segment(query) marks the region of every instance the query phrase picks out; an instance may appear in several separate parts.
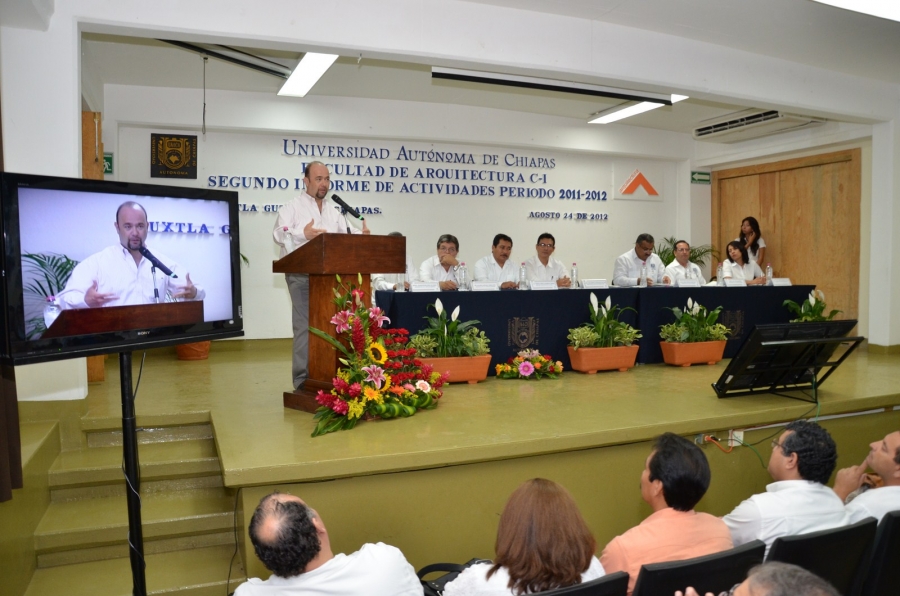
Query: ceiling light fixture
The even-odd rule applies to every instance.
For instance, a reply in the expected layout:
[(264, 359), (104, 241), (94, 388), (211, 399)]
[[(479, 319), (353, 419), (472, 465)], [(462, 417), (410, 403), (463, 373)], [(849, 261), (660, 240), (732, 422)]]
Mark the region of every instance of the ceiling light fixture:
[(672, 105), (671, 95), (665, 94), (639, 91), (574, 82), (525, 76), (438, 67), (432, 67), (432, 79), (440, 79), (488, 84), (521, 88), (533, 89), (620, 99), (628, 101), (646, 101), (657, 102), (661, 105)]
[(885, 19), (896, 21), (900, 21), (900, 4), (895, 0), (814, 0), (820, 3)]
[[(639, 103), (630, 102), (621, 104), (593, 115), (589, 123), (594, 124), (606, 124), (643, 113), (663, 106), (665, 104), (657, 102), (644, 101)], [(672, 104), (688, 99), (688, 96), (672, 94), (670, 97), (670, 104)]]
[(304, 97), (323, 75), (339, 56), (338, 55), (307, 52), (303, 57), (277, 94), (281, 96), (287, 96)]

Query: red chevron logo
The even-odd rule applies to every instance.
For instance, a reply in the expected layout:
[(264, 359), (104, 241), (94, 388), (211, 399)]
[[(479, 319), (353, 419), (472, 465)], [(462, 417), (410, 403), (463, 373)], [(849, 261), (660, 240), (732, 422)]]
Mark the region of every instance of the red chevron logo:
[(653, 196), (658, 196), (658, 192), (656, 190), (649, 182), (645, 176), (636, 168), (629, 178), (620, 189), (620, 194), (633, 194), (639, 187), (643, 187), (647, 194)]

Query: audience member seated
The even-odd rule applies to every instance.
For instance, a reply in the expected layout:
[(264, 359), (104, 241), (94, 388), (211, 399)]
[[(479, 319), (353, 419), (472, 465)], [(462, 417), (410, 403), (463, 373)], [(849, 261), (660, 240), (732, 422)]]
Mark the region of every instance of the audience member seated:
[(666, 283), (675, 285), (678, 279), (696, 279), (700, 285), (705, 285), (706, 281), (703, 276), (700, 268), (697, 264), (690, 262), (690, 253), (691, 251), (689, 243), (683, 240), (678, 240), (674, 246), (674, 252), (675, 260), (665, 267), (664, 276), (667, 280)]
[(397, 548), (380, 543), (363, 545), (359, 551), (349, 555), (332, 553), (329, 536), (324, 524), (316, 511), (305, 504), (300, 498), (287, 494), (274, 493), (264, 497), (256, 509), (249, 524), (249, 534), (257, 556), (273, 574), (266, 581), (252, 577), (235, 591), (235, 596), (357, 596), (363, 594), (370, 596), (422, 596), (423, 588), (413, 568)]
[(449, 234), (444, 234), (437, 240), (437, 255), (425, 260), (421, 265), (419, 271), (419, 281), (437, 281), (441, 290), (457, 290), (455, 273), (459, 265), (457, 258), (459, 247), (458, 239), (454, 236)]
[[(873, 517), (880, 521), (886, 513), (900, 509), (900, 431), (895, 431), (885, 436), (883, 440), (871, 443), (869, 455), (861, 465), (842, 469), (837, 472), (833, 491), (847, 504), (846, 509), (850, 518), (848, 523), (854, 523), (868, 517)], [(867, 468), (872, 468), (874, 476), (865, 473)]]
[(547, 591), (596, 579), (604, 575), (604, 569), (594, 555), (596, 543), (573, 498), (565, 488), (549, 480), (537, 478), (526, 482), (514, 491), (501, 514), (495, 547), (496, 555), (493, 563), (476, 564), (463, 571), (457, 578), (445, 586), (444, 596), (514, 596)]
[(736, 240), (747, 250), (749, 260), (758, 263), (765, 263), (766, 244), (761, 235), (759, 223), (754, 217), (747, 217), (742, 222), (740, 235)]
[(757, 263), (749, 260), (747, 250), (738, 241), (732, 241), (727, 246), (728, 259), (723, 262), (723, 279), (745, 280), (747, 285), (763, 285), (767, 281), (762, 271)]
[(664, 283), (664, 272), (665, 266), (659, 256), (653, 252), (655, 241), (652, 235), (643, 232), (637, 238), (634, 248), (616, 259), (613, 275), (613, 285), (624, 287), (631, 287), (640, 285), (640, 277), (642, 265), (647, 264), (647, 285), (651, 286)]
[[(722, 593), (728, 596), (840, 596), (837, 590), (825, 580), (810, 572), (798, 566), (779, 562), (772, 562), (754, 567), (748, 574), (748, 578), (742, 583), (735, 586), (727, 593)], [(688, 587), (683, 596), (700, 596), (693, 588)], [(682, 592), (676, 591), (674, 596), (682, 596)], [(710, 592), (704, 596), (715, 596)]]
[(565, 265), (560, 261), (551, 256), (555, 250), (555, 237), (549, 233), (544, 233), (539, 236), (536, 247), (537, 254), (525, 261), (527, 281), (554, 281), (558, 287), (565, 288), (571, 287), (573, 281), (568, 277)]
[(732, 541), (727, 527), (719, 518), (693, 510), (709, 487), (711, 473), (705, 454), (693, 442), (671, 433), (666, 433), (657, 438), (652, 451), (646, 460), (640, 483), (641, 496), (655, 511), (640, 524), (612, 540), (602, 552), (600, 560), (607, 574), (623, 570), (630, 574), (628, 593), (632, 592), (642, 565), (687, 559), (711, 554), (732, 548)]
[[(406, 262), (406, 273), (374, 273), (371, 275), (372, 299), (374, 304), (374, 291), (388, 291), (392, 290), (397, 291), (409, 290), (410, 284), (418, 280), (418, 273), (407, 251)], [(388, 233), (388, 236), (403, 237), (403, 234), (397, 231)]]
[(518, 266), (510, 260), (513, 243), (510, 237), (504, 234), (498, 234), (493, 238), (492, 254), (480, 259), (476, 264), (474, 270), (474, 281), (485, 281), (500, 282), (500, 289), (514, 289), (518, 287)]
[(780, 437), (772, 442), (772, 452), (767, 469), (775, 482), (768, 484), (765, 493), (756, 494), (744, 501), (723, 518), (730, 530), (735, 547), (758, 538), (766, 543), (766, 555), (777, 537), (801, 534), (847, 525), (849, 517), (840, 498), (825, 485), (836, 465), (837, 456), (835, 444), (828, 432), (816, 423), (800, 420), (787, 425)]

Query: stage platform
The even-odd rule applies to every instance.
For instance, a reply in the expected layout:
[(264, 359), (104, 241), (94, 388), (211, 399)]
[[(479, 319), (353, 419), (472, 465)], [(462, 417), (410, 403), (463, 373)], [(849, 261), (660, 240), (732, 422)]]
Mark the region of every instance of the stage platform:
[[(237, 520), (245, 537), (245, 521), (261, 495), (277, 488), (302, 496), (323, 515), (336, 550), (351, 552), (364, 542), (383, 541), (400, 547), (416, 567), (440, 560), (466, 560), (474, 556), (491, 557), (498, 513), (510, 492), (527, 477), (544, 476), (559, 481), (573, 491), (601, 548), (612, 537), (637, 523), (651, 511), (640, 500), (639, 479), (652, 437), (667, 431), (685, 435), (760, 427), (818, 414), (815, 405), (783, 397), (764, 395), (719, 399), (710, 387), (728, 363), (682, 368), (643, 364), (630, 371), (585, 375), (567, 371), (559, 380), (523, 381), (493, 378), (476, 385), (448, 385), (438, 408), (407, 419), (365, 422), (350, 430), (311, 439), (312, 415), (282, 407), (282, 392), (290, 386), (290, 340), (214, 342), (209, 361), (180, 362), (168, 350), (149, 351), (136, 403), (139, 426), (148, 428), (210, 421), (226, 486), (240, 491)], [(841, 466), (859, 463), (868, 451), (868, 443), (900, 425), (900, 357), (869, 354), (861, 350), (851, 356), (819, 389), (820, 417), (838, 417), (824, 422), (838, 441)], [(758, 456), (746, 447), (725, 455), (710, 444), (704, 447), (713, 467), (713, 484), (699, 509), (721, 515), (768, 482), (765, 466), (771, 450), (767, 438), (777, 428), (748, 432), (745, 441), (761, 440)], [(91, 386), (81, 427), (104, 426), (121, 417), (117, 361), (111, 356), (106, 382)], [(267, 575), (250, 550), (241, 544), (248, 576)], [(141, 354), (134, 354), (136, 379)]]

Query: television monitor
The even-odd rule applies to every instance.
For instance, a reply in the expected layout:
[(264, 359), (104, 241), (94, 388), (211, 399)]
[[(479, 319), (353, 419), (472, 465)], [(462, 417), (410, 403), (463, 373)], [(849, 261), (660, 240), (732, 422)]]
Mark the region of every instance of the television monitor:
[[(0, 178), (0, 224), (3, 238), (0, 330), (3, 335), (0, 357), (8, 364), (25, 364), (243, 335), (240, 270), (238, 199), (237, 192), (196, 188), (5, 173)], [(141, 246), (160, 262), (152, 268), (149, 257), (135, 255)], [(49, 296), (54, 296), (60, 312), (46, 308)], [(168, 277), (162, 268), (168, 268), (177, 277)], [(140, 210), (146, 215), (141, 225)], [(120, 219), (118, 209), (125, 204)]]
[[(830, 321), (757, 325), (742, 345), (736, 356), (732, 359), (717, 382), (712, 385), (719, 398), (756, 393), (773, 392), (777, 389), (784, 390), (816, 390), (862, 341), (862, 337), (847, 337), (857, 325), (857, 320), (837, 320)], [(831, 360), (840, 344), (853, 344), (838, 356), (837, 360)]]

